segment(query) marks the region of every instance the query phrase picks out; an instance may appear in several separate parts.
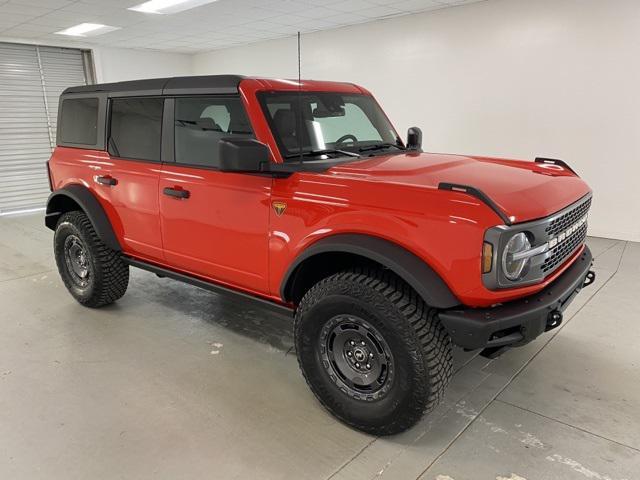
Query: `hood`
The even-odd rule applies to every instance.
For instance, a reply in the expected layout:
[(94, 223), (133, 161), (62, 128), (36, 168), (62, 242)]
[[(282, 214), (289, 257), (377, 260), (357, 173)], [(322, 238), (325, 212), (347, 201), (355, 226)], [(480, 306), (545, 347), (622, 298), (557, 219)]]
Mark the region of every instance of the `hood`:
[(586, 183), (570, 170), (560, 165), (482, 157), (412, 152), (400, 154), (377, 156), (337, 166), (330, 169), (332, 174), (364, 180), (409, 186), (436, 189), (441, 182), (471, 186), (482, 191), (509, 217), (513, 217), (513, 224), (545, 217), (562, 209), (590, 192)]

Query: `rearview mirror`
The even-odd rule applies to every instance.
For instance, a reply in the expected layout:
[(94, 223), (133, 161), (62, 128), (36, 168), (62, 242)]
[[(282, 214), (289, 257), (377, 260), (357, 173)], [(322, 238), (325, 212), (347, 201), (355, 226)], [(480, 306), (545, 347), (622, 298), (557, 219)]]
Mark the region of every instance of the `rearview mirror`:
[(262, 172), (270, 160), (270, 152), (268, 147), (264, 144), (252, 138), (232, 137), (220, 139), (219, 144), (220, 166), (220, 170), (224, 172), (242, 172), (251, 173)]
[(416, 127), (412, 127), (408, 129), (407, 138), (407, 148), (410, 150), (422, 151), (422, 132), (420, 128)]

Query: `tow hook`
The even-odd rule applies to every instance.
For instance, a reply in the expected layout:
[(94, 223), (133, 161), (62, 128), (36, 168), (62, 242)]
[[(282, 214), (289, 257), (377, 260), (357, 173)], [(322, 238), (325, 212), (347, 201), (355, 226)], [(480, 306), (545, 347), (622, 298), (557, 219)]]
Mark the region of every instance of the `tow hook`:
[(550, 312), (547, 319), (547, 324), (545, 330), (546, 331), (548, 331), (557, 327), (561, 324), (563, 319), (563, 315), (561, 311), (557, 310), (553, 310), (555, 311)]
[(582, 286), (583, 288), (590, 285), (595, 281), (596, 275), (595, 271), (591, 270), (587, 273), (587, 274), (584, 280), (584, 282)]

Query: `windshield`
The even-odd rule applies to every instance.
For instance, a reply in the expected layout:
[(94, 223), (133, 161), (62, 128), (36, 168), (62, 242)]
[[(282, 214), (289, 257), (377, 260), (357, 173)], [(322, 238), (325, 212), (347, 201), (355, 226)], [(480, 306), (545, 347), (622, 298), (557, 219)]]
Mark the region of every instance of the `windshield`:
[(325, 92), (281, 92), (260, 94), (262, 106), (282, 155), (287, 160), (298, 160), (302, 157), (306, 161), (329, 156), (338, 156), (353, 157), (364, 151), (370, 154), (378, 150), (383, 151), (387, 149), (403, 149), (402, 143), (394, 129), (379, 106), (372, 97), (366, 95)]

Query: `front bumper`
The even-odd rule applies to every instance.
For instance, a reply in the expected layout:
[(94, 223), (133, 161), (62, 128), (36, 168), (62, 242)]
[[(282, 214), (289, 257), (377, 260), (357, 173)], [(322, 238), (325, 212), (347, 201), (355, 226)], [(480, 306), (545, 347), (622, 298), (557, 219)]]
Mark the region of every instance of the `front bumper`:
[(584, 250), (569, 268), (557, 279), (537, 294), (490, 308), (457, 308), (442, 311), (438, 314), (441, 322), (451, 337), (454, 344), (469, 350), (482, 348), (497, 351), (507, 347), (524, 345), (537, 337), (544, 332), (561, 325), (563, 312), (582, 288), (592, 283), (596, 275), (591, 269), (593, 258), (589, 249), (586, 245)]

